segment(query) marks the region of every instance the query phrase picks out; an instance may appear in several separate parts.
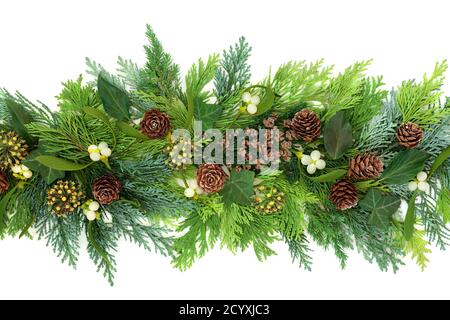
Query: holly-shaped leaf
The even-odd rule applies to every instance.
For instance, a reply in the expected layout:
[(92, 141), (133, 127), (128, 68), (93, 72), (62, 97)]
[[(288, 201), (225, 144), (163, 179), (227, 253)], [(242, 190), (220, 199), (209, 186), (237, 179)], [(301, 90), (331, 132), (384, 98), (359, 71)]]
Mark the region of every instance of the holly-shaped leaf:
[(130, 108), (132, 104), (131, 100), (127, 93), (122, 89), (111, 83), (101, 74), (100, 74), (98, 78), (98, 93), (101, 100), (103, 104), (105, 111), (112, 117), (118, 120), (130, 120)]
[(222, 195), (225, 205), (229, 206), (233, 204), (245, 205), (246, 206), (251, 205), (252, 201), (251, 198), (254, 194), (254, 190), (253, 188), (255, 176), (254, 172), (244, 170), (240, 172), (232, 171), (230, 178), (220, 193)]
[(378, 228), (382, 229), (386, 229), (389, 227), (391, 218), (398, 210), (400, 207), (401, 201), (398, 197), (383, 193), (375, 188), (371, 188), (364, 199), (360, 201), (359, 205), (366, 211), (370, 212), (369, 223)]
[(57, 170), (46, 166), (35, 159), (39, 156), (45, 155), (45, 153), (39, 149), (37, 149), (31, 153), (23, 163), (34, 172), (39, 173), (50, 186), (56, 180), (64, 178), (65, 174), (64, 171)]
[(203, 130), (212, 129), (215, 123), (219, 118), (222, 115), (223, 109), (220, 105), (208, 104), (201, 100), (197, 98), (195, 101), (194, 118), (198, 121), (202, 121), (202, 126)]
[(324, 131), (324, 142), (325, 148), (328, 154), (331, 159), (338, 159), (343, 156), (348, 149), (352, 146), (353, 142), (352, 128), (350, 122), (346, 118), (344, 112), (339, 112), (331, 118), (325, 126)]
[(414, 179), (419, 172), (423, 170), (426, 161), (430, 155), (423, 151), (415, 149), (411, 149), (409, 150), (401, 151), (394, 157), (383, 173), (381, 177), (381, 181), (385, 184), (390, 185), (398, 185), (407, 183)]

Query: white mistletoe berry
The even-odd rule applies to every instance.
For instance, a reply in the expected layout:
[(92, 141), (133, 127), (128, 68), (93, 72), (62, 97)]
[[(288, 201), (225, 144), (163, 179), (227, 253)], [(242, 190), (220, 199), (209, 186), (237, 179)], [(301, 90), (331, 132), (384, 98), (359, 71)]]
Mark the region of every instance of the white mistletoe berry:
[(416, 191), (418, 187), (418, 183), (415, 181), (411, 181), (408, 185), (408, 190), (412, 192)]
[(252, 95), (248, 92), (245, 92), (242, 97), (243, 102), (247, 103), (251, 103), (252, 99)]
[(193, 198), (196, 194), (196, 193), (195, 189), (189, 188), (187, 188), (184, 193), (184, 195), (188, 198)]
[(256, 114), (258, 110), (257, 106), (254, 104), (249, 104), (247, 107), (247, 112), (252, 115)]
[(317, 169), (321, 170), (325, 169), (326, 165), (326, 162), (322, 159), (320, 159), (316, 161), (316, 165)]
[(105, 142), (101, 142), (98, 146), (98, 148), (100, 151), (108, 148), (108, 144)]
[(425, 193), (429, 193), (430, 191), (430, 186), (428, 182), (427, 181), (428, 176), (427, 173), (422, 171), (418, 173), (415, 180), (408, 183), (408, 190), (412, 192), (418, 190)]
[(430, 187), (429, 183), (424, 181), (420, 181), (419, 183), (418, 181), (418, 189), (423, 192), (428, 193), (429, 193)]
[(95, 211), (91, 211), (89, 210), (84, 212), (86, 216), (89, 221), (93, 221), (96, 220), (97, 216), (97, 213)]
[(252, 96), (251, 100), (251, 104), (257, 105), (256, 106), (260, 104), (260, 100), (261, 101), (259, 96)]
[(317, 170), (321, 170), (325, 169), (326, 165), (326, 163), (322, 158), (321, 160), (322, 155), (320, 151), (316, 150), (309, 155), (302, 155), (301, 159), (301, 163), (305, 166), (307, 166), (307, 172), (312, 175), (312, 174), (316, 173)]
[(320, 151), (316, 150), (312, 152), (311, 155), (312, 160), (316, 161), (320, 160), (321, 156), (321, 155)]
[(11, 169), (13, 173), (19, 174), (22, 170), (22, 169), (20, 165), (14, 165)]
[(303, 155), (301, 159), (301, 163), (306, 166), (311, 164), (312, 162), (312, 158), (308, 155)]
[(91, 153), (99, 152), (99, 150), (98, 146), (94, 145), (92, 145), (88, 147), (88, 152)]
[(23, 177), (26, 179), (30, 179), (33, 175), (32, 171), (28, 170), (27, 170), (23, 172)]
[(100, 209), (100, 204), (98, 202), (94, 201), (92, 201), (89, 205), (89, 210), (92, 211), (96, 212), (97, 211)]
[(112, 153), (112, 150), (109, 148), (103, 148), (105, 149), (101, 149), (101, 155), (106, 157), (110, 157)]
[(417, 175), (417, 179), (419, 182), (423, 182), (427, 180), (428, 176), (426, 172), (419, 172)]
[(90, 155), (91, 160), (95, 162), (97, 162), (101, 160), (101, 156), (100, 153), (96, 152), (92, 153)]
[(316, 165), (315, 165), (311, 163), (311, 165), (310, 163), (307, 167), (307, 171), (310, 175), (314, 174), (317, 170), (317, 169)]

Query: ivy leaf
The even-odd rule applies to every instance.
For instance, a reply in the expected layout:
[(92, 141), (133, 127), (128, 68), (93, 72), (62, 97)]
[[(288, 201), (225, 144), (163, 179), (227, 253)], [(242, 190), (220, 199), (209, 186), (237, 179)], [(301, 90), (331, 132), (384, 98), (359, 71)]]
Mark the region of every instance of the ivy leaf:
[(381, 176), (381, 181), (388, 185), (398, 185), (407, 183), (413, 179), (419, 172), (423, 170), (426, 161), (430, 155), (423, 151), (415, 149), (411, 149), (399, 152), (392, 160)]
[(12, 99), (7, 99), (6, 104), (12, 119), (12, 124), (14, 129), (19, 135), (21, 137), (26, 140), (29, 145), (34, 145), (35, 141), (31, 136), (28, 131), (27, 127), (25, 126), (33, 121), (32, 117), (28, 114), (25, 108), (20, 104), (16, 102)]
[(214, 124), (219, 118), (222, 115), (223, 109), (221, 105), (208, 104), (201, 100), (200, 98), (195, 99), (194, 118), (198, 121), (202, 121), (203, 130), (213, 129)]
[(324, 140), (325, 148), (330, 158), (334, 160), (338, 159), (343, 156), (348, 149), (352, 146), (353, 142), (352, 128), (350, 123), (345, 117), (345, 112), (339, 112), (329, 120), (324, 129)]
[(266, 92), (264, 97), (258, 106), (258, 110), (256, 114), (257, 115), (261, 115), (269, 111), (272, 107), (274, 103), (275, 99), (275, 94), (272, 88), (268, 87), (262, 87), (264, 88)]
[(411, 240), (412, 237), (414, 232), (415, 220), (416, 222), (415, 205), (417, 196), (417, 192), (415, 192), (412, 196), (408, 202), (408, 207), (407, 212), (405, 218), (403, 229), (404, 236), (407, 241)]
[(105, 111), (112, 117), (119, 120), (130, 120), (130, 108), (132, 104), (131, 100), (126, 92), (122, 89), (109, 82), (101, 73), (98, 78), (98, 93), (101, 100), (103, 104)]
[(383, 229), (387, 229), (389, 226), (391, 217), (397, 212), (400, 207), (401, 201), (398, 197), (390, 195), (384, 194), (376, 188), (371, 188), (364, 199), (360, 201), (360, 205), (365, 211), (371, 212), (369, 219), (369, 223), (378, 228)]
[(220, 193), (222, 195), (225, 205), (229, 206), (233, 204), (238, 204), (247, 206), (252, 204), (251, 198), (254, 194), (253, 183), (254, 185), (255, 173), (253, 172), (243, 170), (245, 171), (237, 172), (233, 171), (228, 182), (226, 183), (224, 187)]
[(132, 126), (122, 121), (118, 121), (117, 123), (117, 127), (126, 135), (140, 140), (146, 140), (149, 138), (144, 134), (142, 133), (138, 130)]
[(333, 182), (341, 178), (346, 175), (347, 171), (348, 170), (342, 169), (336, 169), (320, 176), (314, 177), (310, 177), (311, 180), (318, 183)]
[(449, 157), (450, 159), (450, 146), (449, 146), (440, 153), (434, 161), (430, 170), (430, 174), (428, 175), (432, 176), (440, 167)]
[(73, 162), (60, 158), (53, 156), (42, 155), (36, 157), (36, 161), (49, 168), (61, 171), (79, 171), (84, 169), (90, 166), (93, 163), (84, 164), (80, 164)]
[(40, 162), (35, 159), (38, 157), (46, 154), (41, 150), (37, 149), (31, 153), (23, 163), (33, 171), (39, 173), (49, 185), (55, 181), (64, 178), (65, 174), (64, 172), (56, 169), (47, 167)]

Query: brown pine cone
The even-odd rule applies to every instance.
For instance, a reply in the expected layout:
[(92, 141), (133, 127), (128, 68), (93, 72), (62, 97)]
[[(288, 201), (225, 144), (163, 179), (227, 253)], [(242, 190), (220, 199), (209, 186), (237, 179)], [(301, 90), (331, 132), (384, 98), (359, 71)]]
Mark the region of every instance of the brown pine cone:
[(294, 118), (292, 120), (285, 123), (289, 128), (297, 139), (300, 139), (306, 142), (311, 142), (315, 140), (320, 137), (321, 131), (321, 123), (320, 119), (316, 113), (307, 109), (304, 109), (299, 112), (295, 114)]
[(377, 155), (368, 153), (357, 155), (357, 156), (350, 160), (348, 172), (348, 177), (358, 180), (366, 180), (375, 179), (379, 178), (384, 170), (384, 166), (382, 161)]
[(345, 179), (340, 180), (331, 187), (331, 193), (329, 198), (335, 205), (338, 210), (346, 210), (355, 207), (359, 201), (356, 187), (349, 181)]
[(0, 194), (1, 194), (5, 192), (8, 190), (10, 185), (7, 176), (3, 173), (5, 172), (0, 171)]
[(197, 182), (203, 191), (207, 193), (214, 193), (220, 191), (223, 187), (227, 178), (225, 171), (219, 165), (213, 164), (203, 164), (198, 168), (197, 173)]
[(92, 187), (92, 191), (94, 198), (98, 202), (103, 205), (108, 205), (115, 201), (120, 200), (120, 193), (122, 188), (122, 184), (119, 179), (109, 174), (96, 179), (93, 183)]
[(397, 129), (396, 136), (398, 141), (400, 145), (408, 149), (415, 148), (420, 144), (423, 138), (424, 134), (423, 130), (415, 123), (407, 123), (402, 125)]
[(148, 136), (151, 139), (157, 139), (165, 137), (171, 129), (171, 125), (170, 120), (166, 113), (164, 113), (157, 109), (151, 109), (145, 113), (144, 118), (141, 123), (141, 132)]

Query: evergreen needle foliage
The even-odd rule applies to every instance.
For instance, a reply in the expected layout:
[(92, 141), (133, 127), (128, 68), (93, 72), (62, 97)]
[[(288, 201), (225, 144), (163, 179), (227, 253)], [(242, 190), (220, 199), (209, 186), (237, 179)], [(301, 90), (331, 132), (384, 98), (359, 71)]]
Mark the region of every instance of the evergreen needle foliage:
[[(235, 253), (251, 249), (261, 262), (276, 254), (273, 244), (281, 240), (287, 245), (293, 261), (306, 270), (312, 270), (313, 256), (310, 242), (335, 253), (341, 267), (346, 268), (350, 251), (356, 249), (367, 261), (377, 264), (382, 271), (398, 271), (408, 256), (423, 270), (428, 265), (432, 244), (444, 250), (450, 242), (450, 103), (442, 99), (446, 61), (437, 64), (433, 73), (420, 81), (408, 80), (389, 94), (381, 76), (372, 77), (365, 74), (371, 61), (358, 62), (339, 73), (321, 59), (315, 62), (293, 61), (283, 64), (260, 81), (253, 82), (249, 60), (253, 49), (243, 37), (220, 55), (212, 54), (206, 60), (200, 59), (187, 71), (183, 90), (179, 68), (149, 25), (145, 50), (146, 62), (142, 66), (128, 59), (118, 58), (117, 75), (87, 58), (88, 74), (94, 78), (85, 84), (83, 76), (64, 82), (58, 101), (58, 110), (53, 112), (44, 104), (31, 102), (21, 94), (0, 90), (0, 238), (14, 236), (31, 238), (35, 231), (63, 262), (75, 268), (82, 249), (81, 239), (87, 238), (87, 252), (99, 271), (113, 285), (117, 268), (116, 257), (121, 241), (126, 240), (148, 251), (172, 258), (175, 268), (186, 270), (216, 245)], [(279, 129), (278, 145), (266, 145), (273, 132), (263, 134), (258, 141), (244, 140), (247, 146), (256, 146), (259, 155), (281, 155), (269, 165), (280, 165), (274, 169), (264, 162), (239, 164), (192, 163), (192, 151), (209, 151), (214, 139), (200, 139), (179, 145), (174, 130), (181, 129), (194, 133), (194, 119), (217, 129), (218, 146), (226, 146), (230, 141), (219, 141), (228, 129)]]

